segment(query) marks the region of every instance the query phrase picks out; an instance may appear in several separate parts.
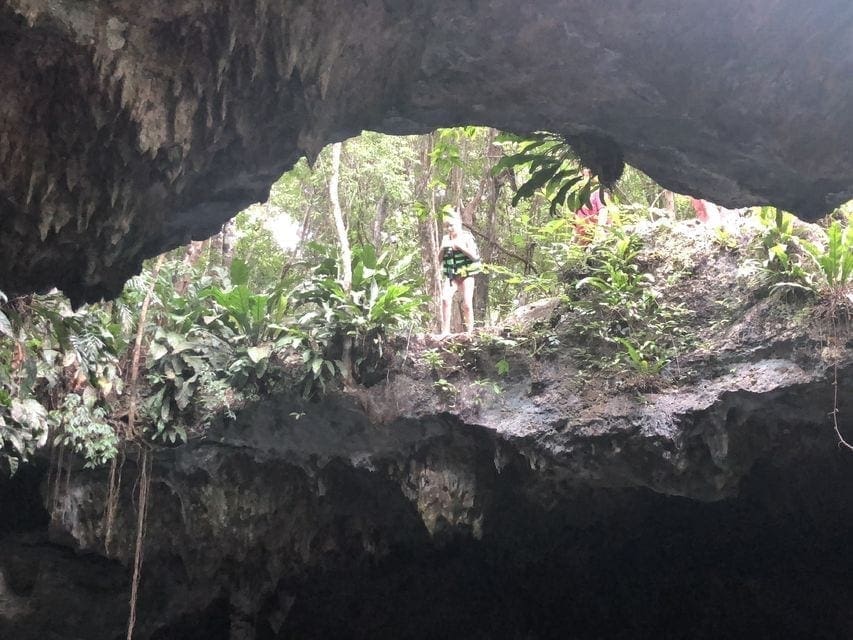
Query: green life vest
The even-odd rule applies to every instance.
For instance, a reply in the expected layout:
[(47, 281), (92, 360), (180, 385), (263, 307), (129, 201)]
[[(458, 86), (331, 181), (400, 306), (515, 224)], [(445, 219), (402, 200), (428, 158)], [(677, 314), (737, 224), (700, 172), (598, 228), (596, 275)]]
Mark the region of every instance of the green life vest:
[(459, 250), (445, 249), (442, 258), (442, 267), (444, 276), (450, 279), (458, 277), (464, 278), (481, 272), (482, 268), (482, 263), (478, 260), (473, 260), (470, 256)]

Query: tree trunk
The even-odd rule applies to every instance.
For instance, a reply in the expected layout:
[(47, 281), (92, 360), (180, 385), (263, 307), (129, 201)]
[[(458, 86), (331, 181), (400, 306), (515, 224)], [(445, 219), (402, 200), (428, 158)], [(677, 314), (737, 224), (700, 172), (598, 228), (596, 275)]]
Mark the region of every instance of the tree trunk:
[(332, 145), (332, 166), (329, 187), (334, 219), (340, 247), (341, 269), (341, 275), (342, 285), (345, 292), (351, 291), (352, 283), (352, 262), (351, 251), (348, 239), (347, 230), (344, 220), (339, 198), (340, 161), (343, 144), (339, 142)]
[(415, 201), (423, 204), (424, 215), (418, 217), (418, 232), (421, 250), (421, 261), (425, 292), (429, 297), (429, 312), (433, 320), (433, 330), (439, 330), (440, 309), (441, 279), (438, 252), (439, 243), (437, 219), (433, 194), (426, 195), (432, 169), (430, 157), (435, 133), (423, 137), (419, 153), (418, 176), (415, 191)]
[(384, 192), (377, 203), (371, 237), (371, 241), (376, 250), (377, 254), (380, 252), (382, 243), (381, 235), (383, 227), (388, 215), (388, 197)]
[[(485, 223), (482, 234), (486, 240), (480, 247), (481, 257), (484, 263), (492, 263), (497, 230), (497, 201), (499, 189), (498, 180), (492, 176), (492, 169), (495, 163), (495, 158), (500, 158), (501, 150), (493, 145), (497, 133), (496, 129), (489, 129), (484, 152), (486, 163), (477, 194), (469, 203), (465, 210), (470, 209), (469, 217), (473, 228), (476, 210), (484, 195), (487, 195), (488, 208), (486, 212)], [(476, 283), (473, 304), (475, 318), (481, 318), (484, 326), (489, 326), (491, 322), (489, 315), (489, 276), (485, 273), (480, 273), (475, 276)]]
[(221, 266), (221, 262), (223, 242), (223, 237), (220, 229), (220, 232), (210, 237), (207, 241), (207, 268), (209, 269), (215, 267)]
[(222, 241), (222, 266), (229, 270), (232, 263), (236, 246), (237, 236), (236, 220), (232, 218), (224, 224), (221, 231)]
[[(352, 260), (346, 225), (344, 221), (339, 199), (340, 162), (342, 149), (342, 143), (338, 142), (332, 145), (332, 160), (331, 175), (329, 183), (329, 190), (336, 230), (340, 247), (340, 266), (341, 282), (344, 292), (348, 294), (352, 288)], [(352, 386), (352, 336), (345, 336), (343, 340), (342, 355), (342, 375), (344, 386)]]
[(433, 329), (438, 331), (439, 325), (441, 303), (440, 299), (441, 293), (441, 281), (440, 266), (438, 254), (439, 242), (437, 217), (435, 211), (434, 200), (425, 216), (418, 220), (418, 229), (420, 240), (425, 291), (430, 300), (430, 313), (433, 319)]
[(151, 273), (151, 283), (147, 289), (141, 308), (137, 324), (137, 328), (125, 392), (128, 401), (127, 428), (125, 436), (128, 440), (141, 437), (142, 431), (137, 429), (135, 422), (137, 405), (136, 398), (137, 382), (145, 333), (147, 317), (159, 273), (165, 259), (165, 254), (161, 254), (155, 263)]
[(663, 208), (673, 213), (673, 218), (676, 211), (675, 198), (673, 192), (669, 190), (663, 190)]
[(174, 287), (177, 294), (183, 295), (187, 289), (192, 276), (192, 272), (202, 253), (204, 246), (204, 241), (193, 241), (187, 246), (183, 261), (181, 274)]

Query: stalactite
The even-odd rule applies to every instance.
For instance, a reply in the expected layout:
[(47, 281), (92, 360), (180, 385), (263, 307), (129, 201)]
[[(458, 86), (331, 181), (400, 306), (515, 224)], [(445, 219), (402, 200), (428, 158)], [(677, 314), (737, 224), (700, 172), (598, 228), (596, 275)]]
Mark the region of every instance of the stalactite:
[[(187, 210), (186, 194), (203, 194), (221, 203), (220, 185), (228, 181), (228, 202), (251, 201), (286, 158), (305, 152), (312, 160), (327, 143), (363, 126), (412, 130), (473, 120), (514, 129), (553, 129), (589, 141), (597, 155), (606, 145), (610, 160), (626, 157), (674, 184), (708, 193), (718, 191), (723, 200), (773, 201), (813, 218), (847, 197), (851, 172), (837, 163), (852, 132), (836, 95), (849, 82), (840, 65), (826, 68), (827, 79), (812, 94), (794, 89), (807, 85), (815, 67), (836, 49), (820, 31), (796, 54), (759, 57), (768, 74), (729, 70), (720, 48), (701, 50), (707, 68), (728, 69), (725, 78), (711, 74), (698, 90), (671, 85), (680, 74), (660, 74), (661, 60), (674, 55), (689, 29), (667, 28), (667, 39), (637, 41), (637, 33), (657, 33), (661, 26), (647, 12), (632, 13), (628, 30), (622, 10), (608, 6), (603, 15), (620, 36), (608, 37), (606, 58), (583, 59), (600, 41), (586, 30), (592, 16), (586, 4), (561, 20), (545, 18), (553, 11), (519, 11), (509, 0), (448, 6), (440, 21), (431, 3), (256, 0), (216, 3), (183, 3), (169, 8), (141, 3), (75, 3), (72, 14), (64, 3), (27, 0), (28, 27), (7, 8), (1, 10), (12, 35), (0, 44), (0, 159), (6, 235), (0, 234), (0, 277), (7, 289), (44, 288), (58, 281), (43, 264), (35, 268), (33, 258), (47, 246), (56, 264), (73, 264), (78, 251), (101, 256), (117, 238), (100, 227), (112, 215), (126, 216), (139, 197), (165, 221)], [(766, 45), (743, 35), (754, 33), (754, 17), (712, 24), (732, 50), (750, 54)], [(112, 266), (126, 277), (154, 250), (163, 227), (138, 211), (145, 255), (129, 255)], [(797, 121), (819, 142), (792, 153), (767, 143), (780, 137), (779, 124)], [(728, 136), (730, 118), (705, 116), (724, 82), (728, 107), (748, 136)], [(575, 90), (590, 78), (578, 71), (594, 63), (611, 81), (589, 91)], [(782, 11), (767, 18), (783, 39), (793, 35)], [(77, 225), (64, 225), (49, 218), (62, 205), (74, 214)], [(676, 17), (694, 25), (699, 13), (720, 10), (696, 5)], [(62, 284), (85, 298), (79, 276), (63, 273)], [(591, 37), (590, 47), (578, 52), (566, 43)], [(630, 79), (612, 60), (631, 59)], [(225, 167), (251, 168), (225, 181)], [(456, 31), (460, 24), (478, 25), (462, 39)], [(554, 89), (545, 102), (536, 87), (546, 84)], [(780, 67), (791, 82), (770, 82)], [(577, 58), (575, 63), (554, 68), (553, 59)], [(678, 56), (669, 61), (679, 69), (690, 63)], [(728, 92), (740, 80), (750, 91)], [(135, 191), (127, 200), (114, 187)], [(535, 0), (553, 10), (555, 0)], [(775, 105), (773, 115), (755, 105)], [(114, 289), (121, 277), (105, 278)], [(206, 228), (201, 218), (193, 230)], [(491, 77), (488, 89), (479, 79)]]

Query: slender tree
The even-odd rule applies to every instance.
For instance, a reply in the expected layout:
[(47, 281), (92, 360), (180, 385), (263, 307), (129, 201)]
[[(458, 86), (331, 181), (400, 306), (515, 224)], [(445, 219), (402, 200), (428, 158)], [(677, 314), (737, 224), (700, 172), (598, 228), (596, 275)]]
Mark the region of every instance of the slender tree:
[(438, 229), (434, 192), (429, 187), (432, 171), (431, 155), (434, 144), (435, 134), (421, 137), (418, 158), (418, 178), (415, 193), (415, 201), (418, 206), (418, 236), (420, 240), (421, 262), (425, 293), (430, 299), (429, 309), (430, 315), (433, 320), (433, 329), (438, 329), (441, 287), (438, 251), (439, 244)]
[[(352, 290), (352, 258), (347, 229), (340, 204), (339, 193), (340, 171), (342, 148), (342, 142), (332, 144), (332, 165), (329, 183), (329, 192), (332, 205), (332, 210), (340, 248), (340, 268), (342, 288), (347, 296)], [(344, 336), (342, 351), (342, 377), (345, 385), (352, 385), (352, 336)]]

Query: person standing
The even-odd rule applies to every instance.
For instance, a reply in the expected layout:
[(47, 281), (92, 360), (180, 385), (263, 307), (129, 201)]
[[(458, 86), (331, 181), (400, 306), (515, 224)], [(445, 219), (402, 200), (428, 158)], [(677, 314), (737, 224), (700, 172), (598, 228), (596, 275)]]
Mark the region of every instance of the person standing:
[(453, 298), (456, 291), (461, 287), (463, 317), (466, 333), (472, 333), (474, 326), (473, 299), (475, 284), (474, 275), (482, 270), (478, 248), (472, 234), (463, 228), (461, 219), (457, 210), (451, 210), (444, 218), (444, 232), (439, 249), (442, 272), (441, 311), (441, 335), (446, 336), (450, 334)]
[[(575, 212), (575, 224), (574, 229), (576, 242), (581, 245), (588, 245), (594, 235), (596, 226), (600, 224), (604, 224), (604, 220), (600, 220), (600, 216), (606, 205), (602, 199), (600, 188), (595, 188), (590, 195), (589, 202), (585, 204)], [(582, 172), (583, 178), (587, 183), (591, 181), (593, 177), (590, 169), (583, 167)]]

